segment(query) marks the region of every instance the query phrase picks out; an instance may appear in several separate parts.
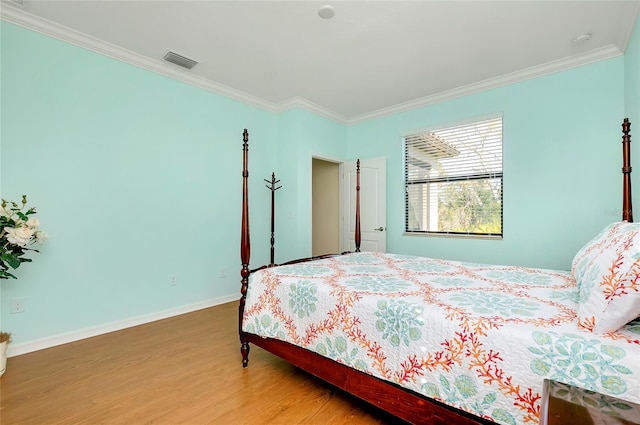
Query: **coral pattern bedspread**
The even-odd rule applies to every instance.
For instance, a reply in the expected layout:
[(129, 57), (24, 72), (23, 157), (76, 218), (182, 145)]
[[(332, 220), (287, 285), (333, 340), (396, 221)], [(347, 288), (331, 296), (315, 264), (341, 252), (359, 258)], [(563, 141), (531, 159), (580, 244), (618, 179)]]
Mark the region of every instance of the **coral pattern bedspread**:
[[(615, 333), (597, 334), (578, 329), (576, 315), (577, 287), (569, 272), (502, 266), (493, 266), (381, 253), (356, 253), (321, 260), (260, 270), (251, 276), (243, 320), (244, 331), (289, 342), (455, 407), (503, 424), (537, 424), (539, 420), (543, 379), (549, 378), (640, 404), (640, 321), (633, 322)], [(624, 403), (609, 408), (625, 410)]]

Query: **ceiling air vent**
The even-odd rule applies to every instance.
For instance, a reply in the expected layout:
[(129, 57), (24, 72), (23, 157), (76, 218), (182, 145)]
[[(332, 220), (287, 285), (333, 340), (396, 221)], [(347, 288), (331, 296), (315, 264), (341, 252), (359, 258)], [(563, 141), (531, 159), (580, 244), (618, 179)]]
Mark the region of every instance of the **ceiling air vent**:
[(191, 69), (199, 63), (196, 61), (176, 53), (171, 51), (169, 51), (164, 57), (165, 60), (187, 69)]

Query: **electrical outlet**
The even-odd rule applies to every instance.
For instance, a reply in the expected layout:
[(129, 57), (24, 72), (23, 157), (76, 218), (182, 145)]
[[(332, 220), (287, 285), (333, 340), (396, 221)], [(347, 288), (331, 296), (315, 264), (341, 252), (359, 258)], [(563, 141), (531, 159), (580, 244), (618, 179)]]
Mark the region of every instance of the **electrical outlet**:
[(219, 277), (221, 278), (225, 278), (227, 277), (227, 273), (225, 268), (222, 268), (219, 273)]
[(11, 300), (11, 307), (10, 312), (11, 314), (22, 313), (25, 311), (25, 298), (15, 298)]
[(174, 275), (172, 275), (170, 281), (169, 285), (172, 286), (176, 286), (177, 284), (177, 277)]

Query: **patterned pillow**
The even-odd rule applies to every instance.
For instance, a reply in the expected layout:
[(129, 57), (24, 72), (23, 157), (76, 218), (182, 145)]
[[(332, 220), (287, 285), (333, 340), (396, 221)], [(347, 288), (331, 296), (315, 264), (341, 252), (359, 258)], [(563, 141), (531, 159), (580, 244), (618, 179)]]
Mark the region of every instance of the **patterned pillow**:
[(597, 236), (583, 247), (576, 255), (572, 263), (572, 274), (577, 283), (579, 292), (578, 323), (580, 327), (595, 332), (605, 333), (615, 331), (640, 315), (640, 223), (617, 222), (608, 226)]
[(611, 224), (606, 227), (596, 236), (581, 248), (574, 257), (571, 270), (572, 275), (578, 284), (582, 281), (587, 271), (591, 269), (595, 260), (603, 249), (604, 246), (611, 241), (619, 231), (621, 225), (626, 224), (623, 222), (617, 222)]

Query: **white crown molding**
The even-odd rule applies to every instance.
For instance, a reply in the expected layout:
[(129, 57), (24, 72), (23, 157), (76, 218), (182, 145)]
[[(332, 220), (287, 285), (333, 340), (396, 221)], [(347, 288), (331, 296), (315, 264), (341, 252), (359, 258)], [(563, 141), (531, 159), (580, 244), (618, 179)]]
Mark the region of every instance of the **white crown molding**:
[[(158, 60), (152, 59), (29, 13), (9, 3), (8, 7), (0, 7), (0, 19), (104, 55), (200, 88), (219, 95), (277, 114), (297, 107), (347, 126), (353, 125), (422, 107), (442, 102), (534, 78), (622, 55), (634, 28), (633, 22), (624, 31), (621, 50), (612, 45), (607, 46), (581, 54), (518, 71), (392, 106), (349, 118), (314, 103), (301, 97), (293, 97), (277, 104), (189, 73)], [(640, 2), (630, 2), (630, 12), (637, 16), (640, 9)], [(2, 0), (3, 6), (8, 4)]]
[(279, 103), (275, 107), (274, 112), (281, 112), (295, 108), (299, 108), (323, 117), (344, 125), (348, 125), (349, 120), (343, 116), (328, 109), (314, 103), (304, 98), (296, 96)]
[(155, 60), (91, 36), (37, 16), (23, 10), (13, 5), (2, 2), (9, 7), (0, 7), (0, 18), (6, 21), (77, 46), (153, 72), (200, 88), (213, 93), (253, 106), (275, 113), (281, 112), (297, 107), (345, 125), (349, 122), (345, 117), (301, 97), (295, 97), (277, 104), (195, 75), (159, 60)]
[[(158, 60), (152, 59), (97, 38), (42, 18), (9, 5), (0, 9), (0, 18), (6, 21), (77, 46), (150, 71), (203, 89), (271, 112), (275, 110), (273, 103), (243, 92), (198, 76)], [(7, 4), (3, 2), (3, 6)]]
[(640, 1), (635, 0), (637, 1), (627, 2), (626, 5), (628, 9), (627, 14), (635, 17), (634, 19), (629, 21), (627, 27), (621, 29), (620, 34), (621, 34), (620, 47), (621, 52), (626, 52), (627, 47), (633, 32), (637, 20), (640, 19)]
[(200, 302), (127, 319), (56, 335), (31, 341), (9, 345), (8, 353), (8, 357), (16, 356), (92, 337), (164, 319), (234, 301), (236, 301), (240, 298), (240, 294), (236, 294), (223, 297), (207, 300)]
[(573, 56), (500, 76), (421, 98), (364, 114), (348, 120), (348, 125), (353, 125), (418, 108), (423, 107), (488, 90), (516, 83), (603, 60), (613, 58), (623, 54), (615, 45), (609, 45), (601, 48), (592, 50), (583, 54)]

